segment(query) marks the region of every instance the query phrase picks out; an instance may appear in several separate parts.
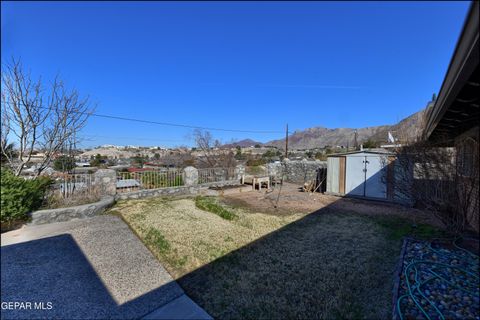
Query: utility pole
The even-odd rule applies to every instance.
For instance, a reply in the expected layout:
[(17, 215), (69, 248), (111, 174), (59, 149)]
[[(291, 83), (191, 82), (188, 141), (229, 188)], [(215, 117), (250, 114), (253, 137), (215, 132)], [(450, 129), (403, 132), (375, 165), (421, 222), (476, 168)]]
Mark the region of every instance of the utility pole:
[(288, 123), (286, 126), (286, 132), (285, 147), (285, 158), (288, 158)]
[(356, 128), (354, 131), (354, 146), (355, 150), (358, 150), (358, 140), (357, 142), (358, 134)]

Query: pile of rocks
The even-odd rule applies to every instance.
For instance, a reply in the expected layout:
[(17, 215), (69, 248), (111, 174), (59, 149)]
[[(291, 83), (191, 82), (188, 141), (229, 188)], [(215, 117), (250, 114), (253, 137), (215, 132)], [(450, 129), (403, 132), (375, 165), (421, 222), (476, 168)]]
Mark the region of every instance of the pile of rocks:
[(480, 319), (479, 300), (480, 293), (479, 270), (479, 257), (455, 245), (454, 241), (440, 240), (431, 242), (409, 239), (405, 244), (402, 267), (400, 274), (398, 293), (398, 299), (396, 303), (395, 317), (402, 319)]

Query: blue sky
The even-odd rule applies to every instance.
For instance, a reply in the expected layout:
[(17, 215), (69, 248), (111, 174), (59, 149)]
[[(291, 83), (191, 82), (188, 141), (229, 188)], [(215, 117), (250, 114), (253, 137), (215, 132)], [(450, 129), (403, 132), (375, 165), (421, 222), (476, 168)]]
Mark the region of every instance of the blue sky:
[[(97, 104), (96, 113), (199, 126), (248, 130), (283, 131), (287, 122), (291, 130), (318, 126), (354, 128), (394, 123), (424, 107), (434, 92), (439, 90), (468, 10), (469, 2), (136, 2), (2, 2), (1, 25), (2, 62), (11, 57), (20, 58), (33, 74), (49, 80), (58, 72), (68, 85), (77, 89)], [(192, 145), (192, 130), (188, 129), (97, 118), (92, 118), (84, 130), (85, 146), (104, 144), (165, 145)], [(282, 133), (236, 133), (211, 131), (214, 136), (225, 142), (234, 139), (250, 138), (264, 142), (282, 137)]]

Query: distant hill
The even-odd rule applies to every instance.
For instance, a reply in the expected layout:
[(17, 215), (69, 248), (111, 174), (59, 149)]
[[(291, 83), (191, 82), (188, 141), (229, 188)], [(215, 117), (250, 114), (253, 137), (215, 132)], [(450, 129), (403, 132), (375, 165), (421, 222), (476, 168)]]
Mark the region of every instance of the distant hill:
[[(355, 129), (351, 128), (340, 128), (330, 129), (323, 127), (314, 127), (299, 131), (296, 131), (289, 136), (289, 148), (294, 149), (305, 149), (322, 148), (326, 146), (354, 146), (354, 135)], [(422, 110), (413, 114), (394, 125), (384, 125), (371, 127), (359, 128), (357, 130), (358, 135), (357, 140), (359, 144), (363, 143), (369, 139), (379, 143), (388, 143), (388, 132), (390, 131), (396, 139), (405, 140), (411, 140), (416, 138), (421, 132), (422, 126), (421, 121), (426, 109)], [(285, 139), (271, 141), (263, 144), (280, 148), (284, 148), (285, 144)]]
[(253, 146), (258, 145), (262, 145), (262, 143), (251, 139), (244, 139), (239, 141), (230, 143), (228, 144), (224, 144), (223, 147), (231, 148), (239, 146), (240, 147), (244, 148)]

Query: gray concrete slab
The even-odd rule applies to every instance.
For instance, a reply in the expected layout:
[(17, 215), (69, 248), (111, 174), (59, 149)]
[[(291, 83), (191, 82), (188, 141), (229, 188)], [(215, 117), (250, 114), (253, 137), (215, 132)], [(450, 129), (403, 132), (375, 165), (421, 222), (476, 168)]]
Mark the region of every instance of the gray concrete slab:
[(144, 317), (143, 319), (147, 320), (160, 319), (203, 319), (208, 320), (213, 318), (201, 308), (192, 300), (185, 294), (181, 296), (163, 306)]
[[(1, 318), (60, 318), (64, 319), (107, 318), (141, 318), (178, 297), (183, 296), (183, 291), (151, 253), (119, 217), (108, 215), (73, 221), (36, 226), (27, 226), (21, 229), (2, 234), (1, 239), (1, 302), (31, 302), (30, 307), (24, 303), (25, 309), (8, 310), (2, 307)], [(45, 309), (51, 304), (50, 310), (38, 310), (39, 303), (43, 303)]]

